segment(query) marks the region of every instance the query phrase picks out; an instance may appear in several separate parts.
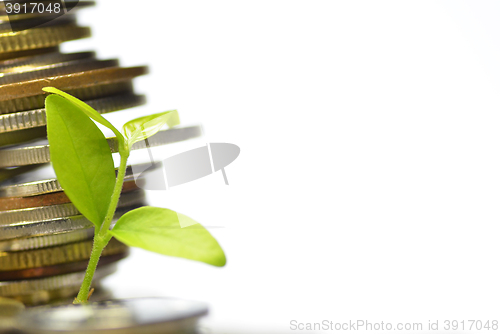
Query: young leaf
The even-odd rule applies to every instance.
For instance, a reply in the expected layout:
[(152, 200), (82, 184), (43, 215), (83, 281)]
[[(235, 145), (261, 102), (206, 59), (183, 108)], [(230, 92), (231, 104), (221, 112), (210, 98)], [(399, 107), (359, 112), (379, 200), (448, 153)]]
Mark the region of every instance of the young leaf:
[(172, 110), (161, 113), (146, 116), (135, 119), (128, 122), (123, 126), (123, 130), (128, 142), (129, 147), (133, 145), (134, 143), (148, 138), (152, 136), (158, 132), (165, 124), (169, 127), (172, 127), (180, 123), (179, 116), (177, 110)]
[(58, 179), (66, 194), (79, 211), (99, 228), (106, 215), (115, 183), (114, 165), (110, 148), (103, 134), (93, 121), (74, 104), (69, 100), (57, 95), (50, 95), (46, 98), (47, 130), (50, 147), (51, 161)]
[(153, 207), (141, 207), (141, 208), (128, 212), (120, 218), (113, 229), (108, 232), (122, 242), (130, 246), (142, 248), (151, 251), (162, 254), (194, 260), (207, 263), (216, 266), (224, 266), (226, 263), (226, 258), (224, 253), (219, 244), (203, 226), (188, 217), (168, 209)]
[(93, 119), (97, 122), (105, 126), (113, 131), (119, 142), (123, 144), (124, 140), (123, 136), (113, 125), (94, 109), (84, 102), (71, 95), (64, 92), (54, 87), (44, 87), (43, 91), (59, 95), (60, 96), (69, 100), (89, 117)]

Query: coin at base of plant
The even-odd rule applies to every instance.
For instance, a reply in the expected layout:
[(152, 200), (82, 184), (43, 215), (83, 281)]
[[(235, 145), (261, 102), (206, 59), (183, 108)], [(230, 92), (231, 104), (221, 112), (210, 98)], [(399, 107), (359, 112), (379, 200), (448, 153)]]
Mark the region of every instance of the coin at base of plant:
[[(220, 245), (205, 228), (188, 217), (168, 209), (152, 207), (143, 207), (131, 211), (121, 217), (110, 230), (111, 223), (115, 213), (123, 185), (127, 161), (133, 144), (153, 136), (164, 126), (172, 127), (179, 124), (179, 116), (176, 110), (169, 111), (139, 118), (127, 122), (123, 127), (123, 133), (118, 130), (100, 114), (87, 104), (68, 94), (52, 87), (47, 87), (43, 90), (52, 94), (46, 98), (47, 131), (50, 148), (51, 162), (61, 185), (68, 197), (78, 210), (96, 226), (92, 253), (83, 282), (77, 297), (74, 303), (87, 303), (93, 276), (103, 249), (113, 237), (130, 246), (137, 247), (162, 254), (194, 260), (220, 267), (226, 265), (226, 257)], [(120, 156), (120, 165), (116, 178), (111, 150), (103, 134), (94, 121), (112, 130), (118, 142), (118, 152)]]

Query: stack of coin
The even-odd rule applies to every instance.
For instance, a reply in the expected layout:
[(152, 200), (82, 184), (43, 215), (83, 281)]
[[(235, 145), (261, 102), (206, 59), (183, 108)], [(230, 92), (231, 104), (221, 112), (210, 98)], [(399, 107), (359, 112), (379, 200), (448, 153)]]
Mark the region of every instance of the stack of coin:
[[(93, 224), (81, 215), (65, 194), (57, 179), (40, 177), (40, 170), (50, 162), (49, 147), (47, 140), (44, 101), (47, 95), (42, 91), (42, 87), (53, 86), (81, 99), (101, 113), (113, 112), (145, 104), (145, 97), (134, 93), (132, 79), (148, 72), (145, 66), (122, 68), (117, 59), (99, 60), (93, 51), (66, 54), (59, 51), (59, 45), (64, 42), (90, 36), (90, 28), (77, 26), (74, 13), (79, 9), (91, 6), (93, 2), (75, 1), (70, 12), (46, 22), (51, 13), (21, 13), (7, 16), (7, 6), (0, 2), (0, 297), (15, 299), (29, 305), (43, 304), (75, 296), (82, 281), (92, 247)], [(150, 169), (150, 165), (128, 167), (122, 194), (115, 219), (130, 210), (144, 205), (144, 191), (137, 186), (134, 172)], [(116, 262), (128, 255), (128, 247), (113, 239), (103, 252), (93, 285), (98, 287), (101, 279), (116, 270)], [(137, 142), (132, 149), (143, 149), (150, 146), (157, 146), (197, 137), (202, 133), (198, 126), (161, 131), (146, 142)], [(113, 137), (108, 140), (112, 152), (117, 152), (117, 142)], [(45, 24), (24, 30), (20, 28), (36, 25), (38, 20), (44, 20)], [(13, 23), (19, 31), (12, 31)]]

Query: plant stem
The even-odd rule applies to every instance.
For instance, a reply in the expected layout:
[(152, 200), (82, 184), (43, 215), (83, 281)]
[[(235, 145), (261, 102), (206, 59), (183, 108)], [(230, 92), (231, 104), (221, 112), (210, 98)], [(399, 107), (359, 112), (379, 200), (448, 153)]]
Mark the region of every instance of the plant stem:
[(120, 166), (118, 170), (118, 173), (107, 214), (103, 223), (100, 229), (95, 231), (94, 241), (90, 259), (88, 265), (85, 276), (78, 294), (73, 304), (83, 304), (87, 303), (92, 281), (98, 262), (103, 250), (111, 239), (111, 236), (107, 232), (109, 229), (115, 213), (122, 190), (126, 168), (127, 161), (129, 154), (129, 150), (123, 150), (120, 154)]
[(127, 149), (126, 151), (120, 153), (120, 166), (118, 172), (117, 178), (111, 199), (111, 201), (104, 221), (98, 233), (102, 236), (105, 236), (110, 227), (112, 221), (114, 216), (120, 195), (122, 190), (126, 168), (127, 161), (130, 153)]
[(103, 242), (99, 236), (95, 234), (93, 246), (90, 259), (88, 265), (83, 282), (81, 286), (78, 294), (76, 298), (73, 303), (76, 304), (82, 304), (87, 303), (91, 285), (94, 274), (97, 267), (98, 262), (103, 250), (107, 243), (108, 242)]

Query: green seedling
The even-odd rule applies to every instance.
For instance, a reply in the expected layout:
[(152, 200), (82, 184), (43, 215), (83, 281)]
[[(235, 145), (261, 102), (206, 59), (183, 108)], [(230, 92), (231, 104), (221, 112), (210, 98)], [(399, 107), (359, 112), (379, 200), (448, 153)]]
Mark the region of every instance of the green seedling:
[[(127, 162), (132, 145), (155, 134), (164, 126), (172, 127), (179, 124), (179, 118), (176, 110), (138, 118), (127, 122), (123, 127), (123, 132), (118, 131), (112, 124), (90, 106), (74, 97), (53, 87), (45, 87), (44, 92), (53, 93), (46, 98), (47, 131), (50, 148), (51, 161), (57, 177), (66, 194), (79, 211), (95, 225), (93, 248), (83, 282), (74, 303), (87, 303), (91, 292), (91, 283), (100, 257), (104, 248), (113, 237), (130, 246), (142, 248), (157, 253), (199, 261), (216, 266), (224, 266), (226, 262), (225, 254), (218, 243), (205, 228), (188, 217), (169, 209), (145, 206), (126, 213), (111, 227), (123, 185)], [(120, 165), (116, 176), (110, 147), (104, 135), (94, 121), (112, 130), (119, 144)]]

